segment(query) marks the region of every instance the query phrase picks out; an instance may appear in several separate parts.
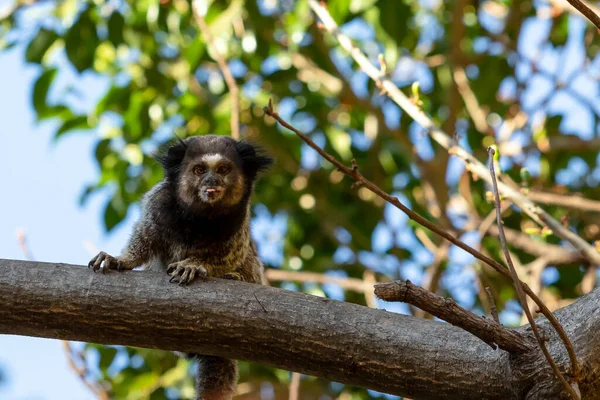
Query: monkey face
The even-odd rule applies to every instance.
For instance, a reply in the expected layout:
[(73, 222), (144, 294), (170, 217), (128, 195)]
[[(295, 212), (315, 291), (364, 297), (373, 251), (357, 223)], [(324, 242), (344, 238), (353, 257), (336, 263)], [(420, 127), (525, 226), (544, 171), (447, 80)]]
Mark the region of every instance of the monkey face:
[(241, 200), (245, 187), (245, 183), (240, 170), (237, 164), (222, 154), (216, 153), (208, 153), (191, 160), (187, 163), (186, 172), (180, 177), (180, 195), (192, 200), (195, 195), (199, 201), (213, 205), (220, 204), (228, 206), (234, 206)]
[(267, 168), (272, 162), (272, 158), (261, 154), (255, 146), (243, 141), (238, 141), (226, 136), (205, 135), (189, 138), (176, 144), (169, 148), (166, 154), (158, 158), (165, 170), (167, 181), (172, 184), (180, 201), (193, 209), (225, 212), (248, 199), (259, 172)]

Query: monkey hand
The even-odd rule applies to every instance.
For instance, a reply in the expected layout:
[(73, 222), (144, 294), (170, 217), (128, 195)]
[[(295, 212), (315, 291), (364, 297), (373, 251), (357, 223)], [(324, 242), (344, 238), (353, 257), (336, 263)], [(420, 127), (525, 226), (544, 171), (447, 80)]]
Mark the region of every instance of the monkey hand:
[(231, 273), (226, 273), (226, 274), (222, 276), (222, 279), (234, 280), (241, 281), (245, 281), (245, 280), (241, 274), (237, 272), (229, 272)]
[(114, 257), (102, 251), (88, 262), (88, 268), (92, 268), (94, 272), (101, 270), (104, 274), (107, 269), (111, 269), (122, 270), (127, 269), (121, 259), (117, 257)]
[(180, 283), (178, 285), (186, 285), (192, 281), (197, 277), (199, 277), (203, 280), (207, 279), (208, 273), (207, 269), (203, 266), (189, 259), (184, 259), (184, 260), (172, 263), (168, 265), (167, 272), (171, 277), (170, 282)]

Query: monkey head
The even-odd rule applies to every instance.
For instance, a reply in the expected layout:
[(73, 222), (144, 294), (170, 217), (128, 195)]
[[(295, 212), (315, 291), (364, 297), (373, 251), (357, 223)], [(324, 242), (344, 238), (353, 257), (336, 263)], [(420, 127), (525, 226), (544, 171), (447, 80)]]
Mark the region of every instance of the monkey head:
[(262, 153), (256, 146), (244, 141), (238, 141), (228, 136), (207, 135), (191, 137), (180, 141), (168, 148), (165, 154), (157, 158), (164, 167), (167, 182), (171, 184), (179, 201), (191, 209), (211, 212), (220, 211), (224, 212), (228, 209), (234, 208), (244, 201), (248, 201), (255, 181), (259, 173), (272, 164), (273, 160)]

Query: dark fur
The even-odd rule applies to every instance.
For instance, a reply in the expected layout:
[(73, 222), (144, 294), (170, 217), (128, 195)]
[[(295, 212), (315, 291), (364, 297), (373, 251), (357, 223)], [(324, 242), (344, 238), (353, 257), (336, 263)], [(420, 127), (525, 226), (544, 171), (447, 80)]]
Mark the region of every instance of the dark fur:
[[(157, 157), (165, 171), (165, 179), (155, 186), (144, 198), (141, 218), (136, 225), (128, 246), (120, 257), (114, 257), (102, 252), (90, 261), (89, 266), (97, 269), (132, 269), (143, 264), (165, 268), (169, 274), (181, 284), (186, 284), (198, 276), (203, 278), (207, 276), (241, 280), (254, 283), (263, 283), (263, 266), (258, 258), (256, 248), (250, 237), (250, 199), (257, 176), (272, 164), (272, 159), (262, 153), (255, 145), (223, 136), (206, 135), (178, 141)], [(236, 362), (216, 357), (197, 356), (200, 362), (198, 381), (198, 398), (206, 400), (229, 399), (233, 394), (237, 377)], [(231, 166), (230, 172), (221, 176), (210, 171), (200, 176), (193, 172), (195, 166), (202, 165), (207, 155), (211, 155), (227, 166)], [(218, 201), (211, 198), (207, 201), (202, 199), (203, 188), (211, 178), (221, 187)]]

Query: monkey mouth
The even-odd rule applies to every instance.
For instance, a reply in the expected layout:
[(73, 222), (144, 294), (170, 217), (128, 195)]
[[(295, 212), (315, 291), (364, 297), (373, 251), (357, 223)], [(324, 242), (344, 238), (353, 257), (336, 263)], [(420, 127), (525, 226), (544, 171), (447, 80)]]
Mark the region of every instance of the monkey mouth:
[(221, 197), (222, 194), (224, 190), (224, 186), (216, 186), (212, 187), (208, 187), (203, 189), (204, 194), (208, 200), (215, 200)]

